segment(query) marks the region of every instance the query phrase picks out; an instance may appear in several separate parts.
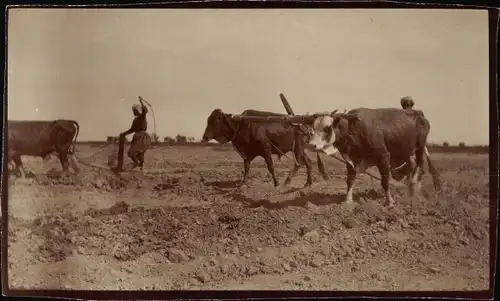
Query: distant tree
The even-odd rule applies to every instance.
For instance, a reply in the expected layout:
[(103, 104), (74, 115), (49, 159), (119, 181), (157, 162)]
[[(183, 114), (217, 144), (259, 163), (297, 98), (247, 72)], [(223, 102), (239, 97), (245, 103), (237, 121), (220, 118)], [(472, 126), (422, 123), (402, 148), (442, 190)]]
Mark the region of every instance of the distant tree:
[(173, 144), (177, 141), (175, 139), (169, 136), (165, 136), (164, 138), (164, 142), (168, 144)]
[(194, 143), (195, 141), (195, 137), (191, 136), (187, 138), (188, 142), (190, 143)]
[(176, 136), (176, 142), (179, 144), (183, 144), (187, 143), (187, 139), (186, 136), (178, 134)]
[(158, 144), (160, 141), (160, 136), (159, 138), (158, 134), (153, 132), (151, 135), (151, 141), (153, 145)]
[(465, 143), (464, 142), (460, 142), (458, 145), (459, 148), (465, 148)]
[(442, 146), (445, 148), (448, 148), (449, 147), (449, 143), (448, 142), (444, 142)]

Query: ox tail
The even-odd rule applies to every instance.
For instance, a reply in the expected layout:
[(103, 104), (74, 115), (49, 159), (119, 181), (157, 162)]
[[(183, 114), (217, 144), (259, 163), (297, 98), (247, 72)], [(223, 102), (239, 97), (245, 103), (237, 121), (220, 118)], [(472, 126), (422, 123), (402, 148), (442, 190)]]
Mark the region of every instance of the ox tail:
[(321, 174), (322, 175), (324, 180), (328, 181), (329, 179), (329, 177), (325, 169), (325, 167), (321, 158), (319, 152), (317, 152), (317, 161), (318, 169)]
[(425, 146), (424, 149), (425, 154), (428, 164), (429, 170), (433, 178), (434, 188), (439, 191), (440, 189), (441, 191), (441, 181), (439, 173), (435, 167), (434, 166), (430, 157), (430, 155), (427, 146)]
[(77, 139), (79, 134), (79, 129), (80, 129), (79, 125), (77, 121), (72, 121), (72, 123), (76, 129), (76, 133), (73, 140), (71, 147), (71, 153), (76, 154), (75, 152), (76, 144)]

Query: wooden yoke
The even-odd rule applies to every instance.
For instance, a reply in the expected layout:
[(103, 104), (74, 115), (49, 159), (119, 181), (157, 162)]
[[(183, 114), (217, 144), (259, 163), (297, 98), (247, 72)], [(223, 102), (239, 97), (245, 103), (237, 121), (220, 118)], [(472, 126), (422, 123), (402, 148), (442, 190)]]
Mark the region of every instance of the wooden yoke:
[(290, 125), (295, 123), (308, 124), (312, 124), (316, 118), (321, 115), (314, 114), (316, 115), (306, 115), (284, 116), (245, 116), (236, 114), (231, 116), (231, 118), (237, 121), (241, 121), (242, 120), (247, 121), (253, 123), (280, 123)]

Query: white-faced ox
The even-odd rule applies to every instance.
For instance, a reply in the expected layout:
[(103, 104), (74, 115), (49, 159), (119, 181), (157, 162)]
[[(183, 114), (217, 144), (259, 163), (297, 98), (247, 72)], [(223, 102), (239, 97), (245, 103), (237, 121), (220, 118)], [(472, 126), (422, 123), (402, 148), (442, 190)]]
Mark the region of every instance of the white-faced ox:
[(21, 156), (30, 156), (41, 157), (46, 161), (54, 151), (59, 158), (64, 172), (68, 171), (70, 163), (75, 172), (78, 173), (79, 169), (77, 165), (74, 150), (74, 144), (78, 136), (79, 130), (79, 125), (76, 121), (59, 119), (52, 121), (8, 121), (8, 162), (13, 161), (18, 172), (23, 178), (25, 174)]
[[(400, 181), (406, 176), (410, 177), (410, 194), (414, 195), (419, 190), (422, 177), (424, 173), (424, 155), (427, 159), (429, 169), (433, 177), (435, 189), (440, 189), (440, 181), (439, 176), (430, 159), (426, 144), (430, 128), (430, 124), (421, 111), (386, 108), (378, 109), (358, 108), (342, 114), (335, 111), (328, 115), (317, 115), (308, 121), (312, 124), (312, 133), (308, 146), (318, 151), (322, 151), (330, 155), (339, 152), (346, 161), (347, 173), (347, 189), (346, 202), (353, 202), (353, 184), (357, 173), (362, 172), (372, 166), (376, 166), (380, 173), (382, 187), (385, 193), (386, 205), (390, 207), (394, 206), (394, 202), (389, 185), (390, 178)], [(415, 155), (415, 166), (413, 169), (410, 158)]]
[[(308, 140), (308, 131), (303, 131), (301, 127), (284, 125), (278, 122), (265, 124), (248, 122), (242, 120), (238, 121), (232, 118), (232, 114), (227, 114), (219, 109), (215, 109), (210, 115), (207, 120), (207, 125), (203, 137), (203, 141), (208, 141), (214, 139), (220, 143), (226, 143), (231, 142), (238, 153), (244, 160), (244, 172), (242, 184), (246, 183), (251, 161), (260, 156), (264, 158), (268, 169), (273, 179), (274, 186), (279, 186), (279, 183), (275, 175), (272, 154), (278, 155), (280, 157), (289, 152), (293, 152), (296, 160), (296, 164), (285, 181), (285, 185), (289, 184), (294, 176), (297, 172), (301, 165), (305, 165), (307, 169), (307, 181), (305, 186), (312, 186), (312, 174), (311, 176), (312, 162), (305, 152), (305, 147)], [(284, 114), (254, 110), (245, 110), (241, 116), (288, 116)], [(329, 178), (325, 171), (319, 154), (317, 154), (317, 162), (319, 170), (325, 180)]]

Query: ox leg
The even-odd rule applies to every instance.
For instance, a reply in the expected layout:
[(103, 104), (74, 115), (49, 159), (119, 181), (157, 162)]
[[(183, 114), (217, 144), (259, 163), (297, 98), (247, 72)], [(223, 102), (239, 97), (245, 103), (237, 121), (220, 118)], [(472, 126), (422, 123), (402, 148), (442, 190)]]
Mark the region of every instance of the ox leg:
[(307, 171), (307, 179), (306, 183), (304, 187), (308, 187), (312, 186), (312, 162), (310, 158), (304, 153), (303, 157), (304, 163), (306, 167)]
[(21, 178), (25, 178), (25, 173), (22, 161), (20, 155), (16, 155), (12, 157), (12, 159), (14, 162), (16, 169), (18, 173)]
[(417, 165), (414, 169), (412, 174), (411, 175), (409, 190), (410, 196), (416, 196), (420, 190), (421, 184), (421, 180), (423, 173), (422, 169), (421, 167)]
[(346, 179), (347, 187), (347, 191), (346, 196), (345, 203), (353, 203), (353, 186), (356, 176), (356, 171), (354, 167), (350, 164), (348, 164), (350, 163), (346, 164), (347, 168), (347, 181)]
[(423, 167), (424, 163), (424, 150), (420, 147), (418, 147), (415, 152), (415, 157), (416, 165), (411, 176), (410, 185), (410, 196), (416, 196), (420, 190), (421, 182), (422, 177), (424, 173)]
[(276, 177), (273, 163), (272, 158), (271, 152), (269, 150), (264, 156), (264, 157), (268, 170), (270, 173), (272, 177), (273, 181), (275, 187), (279, 186), (279, 182)]
[(306, 166), (307, 170), (307, 180), (304, 186), (304, 187), (308, 187), (312, 185), (312, 162), (308, 156), (305, 153), (301, 152), (301, 154), (299, 149), (295, 151), (300, 153), (299, 154), (295, 153), (295, 157), (297, 161), (294, 166), (292, 170), (286, 180), (284, 184), (284, 185), (288, 185), (292, 182), (291, 181), (296, 174), (300, 168), (303, 163)]
[(68, 154), (65, 152), (60, 152), (58, 153), (60, 161), (62, 165), (63, 173), (66, 174), (68, 173), (69, 169), (69, 165)]
[(77, 162), (76, 156), (75, 154), (71, 154), (69, 159), (70, 161), (70, 162), (72, 169), (76, 172), (74, 173), (79, 173), (80, 171), (80, 169)]
[(385, 205), (388, 207), (394, 207), (394, 200), (391, 193), (389, 183), (390, 185), (391, 171), (390, 161), (390, 157), (387, 153), (387, 155), (385, 155), (379, 160), (378, 167), (381, 177), (381, 184), (383, 189), (385, 193), (385, 201), (386, 199)]
[(247, 184), (249, 169), (250, 171), (250, 166), (251, 160), (247, 159), (244, 159), (244, 171), (243, 178), (241, 186), (242, 184), (242, 186)]
[(296, 164), (295, 163), (293, 168), (286, 179), (284, 183), (284, 185), (288, 185), (292, 182), (291, 181), (296, 174), (299, 169), (300, 169), (300, 165)]
[(431, 161), (430, 157), (427, 153), (427, 160), (430, 172), (433, 178), (433, 180), (434, 188), (439, 191), (440, 189), (441, 191), (441, 182), (440, 175), (438, 171), (434, 166)]

